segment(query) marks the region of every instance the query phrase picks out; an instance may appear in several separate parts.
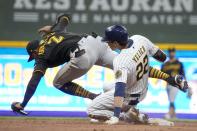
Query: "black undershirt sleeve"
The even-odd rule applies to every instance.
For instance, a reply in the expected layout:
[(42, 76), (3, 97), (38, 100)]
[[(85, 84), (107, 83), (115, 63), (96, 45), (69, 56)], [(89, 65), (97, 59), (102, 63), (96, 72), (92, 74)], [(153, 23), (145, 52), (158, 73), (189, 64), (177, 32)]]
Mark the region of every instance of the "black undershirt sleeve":
[(27, 86), (27, 87), (23, 101), (21, 104), (22, 107), (25, 107), (31, 98), (34, 94), (41, 79), (44, 74), (43, 73), (39, 71), (35, 71), (34, 73), (33, 71), (33, 74)]
[(167, 58), (165, 53), (161, 50), (160, 49), (153, 55), (153, 59), (154, 58), (159, 61), (162, 62), (164, 62), (166, 59)]
[(42, 59), (36, 59), (34, 70), (31, 78), (27, 86), (24, 98), (22, 103), (21, 104), (22, 107), (25, 107), (31, 98), (34, 94), (41, 79), (44, 75), (47, 68), (46, 62)]

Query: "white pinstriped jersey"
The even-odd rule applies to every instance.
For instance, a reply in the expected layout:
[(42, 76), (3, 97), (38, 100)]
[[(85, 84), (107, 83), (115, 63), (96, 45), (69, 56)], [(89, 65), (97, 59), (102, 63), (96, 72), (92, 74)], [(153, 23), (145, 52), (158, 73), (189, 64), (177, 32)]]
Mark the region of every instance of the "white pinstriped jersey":
[(149, 40), (143, 36), (137, 35), (135, 35), (130, 37), (130, 39), (134, 41), (131, 47), (126, 49), (123, 49), (119, 55), (114, 59), (113, 63), (116, 82), (122, 82), (126, 83), (126, 89), (125, 93), (126, 95), (140, 93), (145, 89), (147, 88), (148, 82), (148, 75), (149, 65), (148, 58), (149, 56), (153, 56), (158, 50), (159, 48), (156, 46)]

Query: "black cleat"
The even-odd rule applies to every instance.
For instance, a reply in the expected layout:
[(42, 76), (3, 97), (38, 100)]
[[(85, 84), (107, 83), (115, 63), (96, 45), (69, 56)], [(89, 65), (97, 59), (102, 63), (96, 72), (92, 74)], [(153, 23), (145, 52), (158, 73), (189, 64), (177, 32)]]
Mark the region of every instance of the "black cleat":
[(148, 120), (149, 118), (147, 114), (141, 113), (140, 113), (138, 109), (132, 107), (131, 109), (130, 107), (130, 110), (128, 112), (129, 117), (132, 123), (133, 122), (137, 124), (148, 124)]
[(70, 23), (68, 22), (72, 19), (71, 18), (70, 14), (61, 14), (57, 16), (57, 18), (56, 23), (60, 23), (59, 22), (63, 17), (67, 18), (67, 22)]
[(13, 112), (23, 115), (26, 115), (24, 116), (28, 115), (28, 113), (24, 111), (23, 107), (17, 107), (18, 103), (20, 106), (20, 103), (18, 102), (14, 102), (11, 104), (11, 108)]

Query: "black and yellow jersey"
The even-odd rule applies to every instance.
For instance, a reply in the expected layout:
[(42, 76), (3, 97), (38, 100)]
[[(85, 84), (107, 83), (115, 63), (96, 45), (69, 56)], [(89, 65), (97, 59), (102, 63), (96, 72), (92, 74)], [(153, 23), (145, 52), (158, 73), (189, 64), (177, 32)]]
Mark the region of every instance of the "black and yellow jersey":
[(61, 16), (67, 18), (65, 19), (59, 20), (53, 25), (51, 29), (51, 33), (49, 33), (43, 36), (43, 37), (40, 41), (38, 48), (36, 51), (36, 55), (34, 55), (35, 61), (35, 65), (33, 73), (31, 78), (27, 86), (27, 90), (26, 90), (24, 99), (21, 105), (23, 107), (25, 107), (28, 102), (35, 92), (36, 89), (41, 79), (44, 75), (47, 68), (50, 68), (58, 66), (63, 64), (66, 62), (70, 61), (70, 53), (78, 48), (78, 43), (82, 38), (83, 37), (88, 36), (84, 34), (79, 34), (68, 32), (66, 31), (66, 27), (69, 20), (67, 16)]
[(35, 69), (33, 70), (40, 70), (44, 73), (46, 69), (49, 68), (55, 67), (61, 65), (70, 60), (70, 52), (73, 52), (77, 47), (78, 49), (78, 41), (79, 41), (86, 35), (77, 34), (69, 32), (60, 33), (56, 33), (55, 32), (48, 34), (45, 38), (40, 41), (40, 45), (37, 51), (37, 56), (35, 59)]
[(161, 68), (162, 71), (172, 76), (178, 75), (176, 74), (183, 75), (185, 78), (185, 75), (183, 65), (178, 59), (173, 60), (175, 61), (168, 61), (163, 64)]

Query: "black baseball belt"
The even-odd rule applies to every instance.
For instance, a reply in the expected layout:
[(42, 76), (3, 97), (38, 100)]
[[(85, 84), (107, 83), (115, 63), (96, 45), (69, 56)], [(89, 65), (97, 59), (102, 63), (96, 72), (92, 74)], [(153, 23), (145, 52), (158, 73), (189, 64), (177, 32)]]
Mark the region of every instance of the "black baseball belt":
[(139, 103), (139, 99), (141, 95), (142, 94), (130, 94), (130, 97), (134, 97), (135, 99), (134, 100), (130, 100), (128, 104), (132, 106), (134, 106), (138, 104)]
[[(78, 51), (75, 52), (75, 56), (76, 58), (81, 56), (86, 53), (85, 49), (80, 49), (78, 45), (77, 48)], [(95, 38), (98, 36), (95, 32), (92, 32), (91, 36)], [(86, 38), (89, 36), (87, 35), (85, 36), (83, 37)]]

